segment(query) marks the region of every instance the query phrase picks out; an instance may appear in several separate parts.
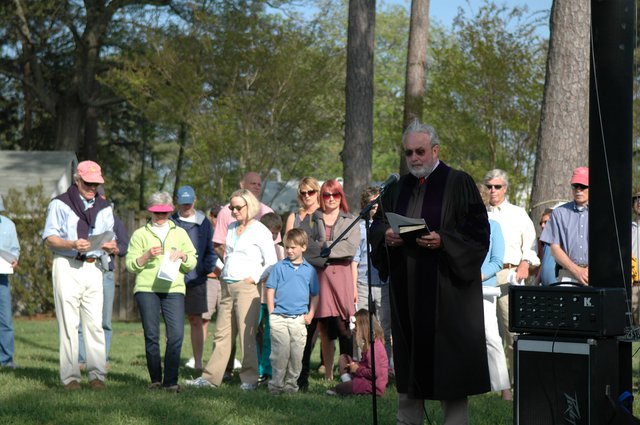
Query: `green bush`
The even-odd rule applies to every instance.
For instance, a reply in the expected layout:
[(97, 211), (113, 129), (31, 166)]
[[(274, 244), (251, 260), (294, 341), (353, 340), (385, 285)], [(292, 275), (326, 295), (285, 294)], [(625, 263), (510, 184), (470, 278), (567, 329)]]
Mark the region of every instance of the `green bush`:
[(12, 291), (13, 309), (14, 314), (23, 315), (48, 314), (54, 311), (54, 303), (51, 279), (52, 255), (49, 249), (45, 247), (41, 237), (46, 218), (49, 199), (44, 193), (43, 186), (28, 187), (23, 192), (11, 189), (4, 198), (6, 211), (3, 213), (15, 223), (21, 250), (18, 266), (10, 279)]

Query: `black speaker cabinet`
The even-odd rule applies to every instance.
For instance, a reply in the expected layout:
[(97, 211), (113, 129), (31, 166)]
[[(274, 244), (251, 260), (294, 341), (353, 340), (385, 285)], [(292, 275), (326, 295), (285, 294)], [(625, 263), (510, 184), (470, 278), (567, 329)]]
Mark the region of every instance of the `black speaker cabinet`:
[(587, 424), (606, 424), (612, 412), (606, 395), (608, 391), (615, 400), (619, 393), (619, 366), (618, 343), (617, 339), (557, 338), (540, 336), (520, 335), (517, 339), (514, 348), (515, 388), (514, 423), (520, 425)]

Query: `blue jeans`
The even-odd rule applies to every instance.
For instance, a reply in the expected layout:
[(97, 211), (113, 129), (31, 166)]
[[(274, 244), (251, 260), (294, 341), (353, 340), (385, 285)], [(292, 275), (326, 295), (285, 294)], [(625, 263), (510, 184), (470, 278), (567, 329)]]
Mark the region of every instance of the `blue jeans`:
[(4, 365), (13, 362), (14, 346), (14, 334), (12, 322), (12, 306), (10, 286), (7, 275), (2, 274), (0, 277), (0, 365)]
[[(115, 286), (114, 271), (108, 271), (103, 273), (103, 299), (102, 322), (102, 327), (105, 335), (106, 359), (108, 362), (110, 349), (112, 333), (112, 319), (113, 305), (115, 294)], [(79, 340), (79, 363), (86, 363), (86, 354), (82, 330), (82, 326), (80, 326), (78, 334)]]
[[(137, 292), (135, 297), (140, 313), (144, 332), (147, 367), (152, 383), (162, 382), (164, 388), (178, 384), (178, 376), (181, 350), (184, 334), (184, 294), (174, 293)], [(160, 334), (160, 312), (164, 319), (166, 330), (165, 369), (163, 378), (159, 343)]]

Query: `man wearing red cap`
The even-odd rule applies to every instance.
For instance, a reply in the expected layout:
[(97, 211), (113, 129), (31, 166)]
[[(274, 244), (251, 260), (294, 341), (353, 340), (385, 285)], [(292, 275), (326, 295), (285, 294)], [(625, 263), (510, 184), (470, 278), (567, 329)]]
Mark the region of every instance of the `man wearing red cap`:
[(573, 201), (562, 205), (555, 209), (540, 238), (542, 242), (550, 244), (551, 252), (560, 268), (558, 274), (558, 281), (578, 283), (585, 286), (589, 285), (588, 272), (588, 226), (589, 216), (588, 211), (589, 189), (589, 169), (585, 167), (575, 168), (570, 182), (573, 194)]
[(86, 369), (88, 373), (90, 388), (95, 389), (104, 388), (106, 376), (105, 336), (102, 326), (103, 292), (103, 271), (100, 267), (100, 257), (105, 254), (115, 255), (119, 252), (113, 233), (114, 221), (112, 209), (106, 201), (97, 195), (98, 186), (104, 183), (100, 166), (92, 161), (83, 161), (78, 164), (73, 183), (65, 193), (51, 201), (42, 237), (46, 244), (54, 253), (52, 275), (56, 316), (58, 321), (60, 345), (60, 379), (67, 390), (79, 390), (81, 377), (78, 359), (78, 326), (82, 322), (86, 353)]

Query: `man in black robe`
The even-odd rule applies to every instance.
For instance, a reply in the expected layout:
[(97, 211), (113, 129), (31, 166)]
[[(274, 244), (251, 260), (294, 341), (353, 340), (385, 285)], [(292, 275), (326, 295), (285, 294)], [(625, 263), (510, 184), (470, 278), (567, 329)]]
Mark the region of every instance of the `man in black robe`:
[[(468, 424), (468, 407), (467, 396), (490, 391), (484, 328), (482, 291), (480, 268), (489, 246), (489, 227), (486, 210), (473, 180), (468, 174), (451, 168), (438, 159), (439, 141), (434, 129), (416, 120), (410, 124), (403, 136), (403, 147), (410, 173), (401, 177), (398, 183), (384, 194), (380, 212), (374, 221), (372, 234), (373, 262), (383, 277), (390, 276), (393, 345), (398, 396), (398, 424), (422, 424), (424, 399), (441, 400), (446, 424)], [(431, 232), (415, 237), (400, 236), (388, 225), (385, 212), (392, 212), (408, 217), (424, 219)]]

